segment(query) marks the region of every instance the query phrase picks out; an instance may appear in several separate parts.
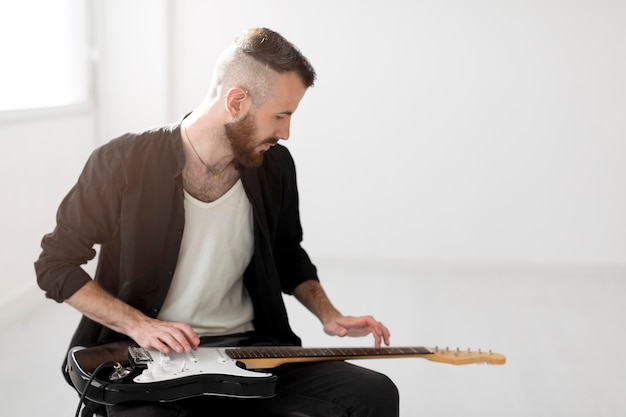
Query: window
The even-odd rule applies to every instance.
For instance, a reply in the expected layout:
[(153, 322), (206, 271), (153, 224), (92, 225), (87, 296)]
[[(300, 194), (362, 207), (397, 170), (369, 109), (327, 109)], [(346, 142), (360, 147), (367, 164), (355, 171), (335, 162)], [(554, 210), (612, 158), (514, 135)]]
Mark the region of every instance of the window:
[(2, 64), (0, 68), (0, 112), (66, 106), (84, 103), (88, 99), (89, 49), (88, 15), (87, 0), (14, 0), (0, 2), (0, 50), (2, 54)]

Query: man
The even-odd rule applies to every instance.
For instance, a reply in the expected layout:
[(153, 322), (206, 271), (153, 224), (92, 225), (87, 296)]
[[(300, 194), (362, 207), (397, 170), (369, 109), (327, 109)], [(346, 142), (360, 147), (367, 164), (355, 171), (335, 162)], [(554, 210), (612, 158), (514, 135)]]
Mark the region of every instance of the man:
[[(269, 343), (299, 345), (301, 341), (290, 328), (281, 293), (292, 294), (318, 318), (327, 334), (341, 336), (373, 335), (375, 347), (389, 343), (389, 330), (370, 316), (353, 317), (342, 315), (331, 303), (320, 285), (316, 269), (303, 249), (294, 165), (288, 150), (277, 142), (288, 139), (291, 117), (316, 75), (310, 63), (294, 46), (277, 33), (261, 27), (243, 32), (223, 53), (216, 64), (209, 92), (199, 106), (180, 121), (170, 126), (122, 136), (94, 151), (75, 185), (59, 206), (56, 229), (42, 239), (42, 252), (35, 264), (39, 284), (48, 297), (77, 308), (83, 315), (70, 346), (92, 346), (129, 337), (140, 346), (165, 352), (188, 352), (200, 345), (201, 337), (248, 333)], [(285, 366), (277, 369), (277, 393), (272, 399), (230, 400), (204, 396), (170, 403), (126, 404), (107, 407), (108, 416), (214, 416), (222, 406), (231, 411), (220, 415), (317, 416), (393, 416), (398, 414), (398, 394), (395, 386), (386, 376), (341, 361)], [(80, 266), (95, 256), (95, 244), (101, 244), (98, 267), (93, 281)]]

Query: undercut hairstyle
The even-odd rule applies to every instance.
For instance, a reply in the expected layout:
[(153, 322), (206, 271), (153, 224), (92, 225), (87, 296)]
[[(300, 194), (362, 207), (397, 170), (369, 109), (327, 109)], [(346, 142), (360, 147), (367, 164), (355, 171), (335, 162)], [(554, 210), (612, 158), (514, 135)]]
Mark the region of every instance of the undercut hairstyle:
[(254, 28), (244, 32), (234, 39), (233, 43), (221, 54), (216, 63), (210, 90), (211, 97), (222, 96), (231, 88), (239, 87), (248, 90), (253, 104), (258, 106), (267, 99), (269, 92), (280, 73), (293, 72), (298, 74), (305, 88), (313, 87), (316, 77), (316, 73), (309, 61), (295, 46), (278, 33), (266, 28)]

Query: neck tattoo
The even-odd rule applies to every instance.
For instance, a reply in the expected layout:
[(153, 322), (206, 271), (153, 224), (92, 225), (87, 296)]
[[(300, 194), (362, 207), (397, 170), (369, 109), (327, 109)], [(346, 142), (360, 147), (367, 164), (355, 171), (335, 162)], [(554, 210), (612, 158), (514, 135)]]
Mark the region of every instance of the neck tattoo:
[(198, 159), (215, 180), (219, 179), (220, 175), (227, 169), (230, 163), (225, 166), (222, 170), (216, 170), (209, 167), (200, 156), (190, 139), (187, 130), (186, 124), (183, 124), (183, 130), (186, 138), (194, 153)]

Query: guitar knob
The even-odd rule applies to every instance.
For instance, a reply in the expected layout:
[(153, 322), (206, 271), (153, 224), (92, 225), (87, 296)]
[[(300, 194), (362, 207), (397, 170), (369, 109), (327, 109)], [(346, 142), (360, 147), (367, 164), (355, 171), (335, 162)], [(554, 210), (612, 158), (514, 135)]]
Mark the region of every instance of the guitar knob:
[(153, 375), (166, 373), (165, 372), (164, 368), (161, 364), (153, 363), (149, 363), (148, 365), (148, 369)]

